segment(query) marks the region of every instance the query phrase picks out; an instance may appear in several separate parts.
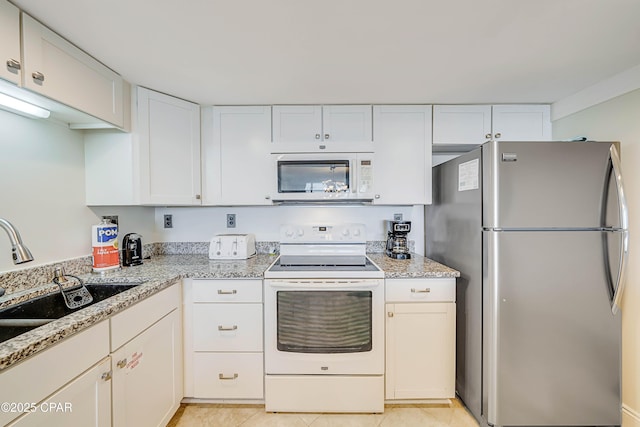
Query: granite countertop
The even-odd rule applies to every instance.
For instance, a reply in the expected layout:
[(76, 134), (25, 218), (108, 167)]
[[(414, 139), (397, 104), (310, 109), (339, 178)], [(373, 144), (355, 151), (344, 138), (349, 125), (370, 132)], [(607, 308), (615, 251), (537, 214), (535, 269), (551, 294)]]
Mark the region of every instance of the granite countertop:
[[(138, 286), (32, 330), (0, 344), (0, 371), (80, 331), (85, 329), (170, 286), (182, 278), (227, 279), (244, 279), (249, 278), (262, 279), (264, 271), (275, 261), (277, 255), (261, 254), (247, 260), (221, 261), (209, 260), (207, 254), (195, 255), (160, 255), (144, 261), (143, 265), (132, 267), (124, 267), (119, 270), (100, 275), (90, 273), (79, 276), (87, 283), (130, 282), (144, 282)], [(367, 254), (385, 273), (385, 278), (420, 278), (459, 277), (459, 272), (419, 255), (413, 255), (410, 260), (394, 260), (379, 253)], [(45, 285), (0, 297), (0, 307), (7, 306), (49, 293), (58, 291), (57, 285), (50, 283)]]

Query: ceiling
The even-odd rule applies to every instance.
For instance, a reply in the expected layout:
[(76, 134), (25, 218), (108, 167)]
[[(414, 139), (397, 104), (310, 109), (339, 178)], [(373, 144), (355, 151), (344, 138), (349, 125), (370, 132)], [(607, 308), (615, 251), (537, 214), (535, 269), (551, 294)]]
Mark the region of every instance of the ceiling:
[(16, 5), (115, 70), (130, 82), (202, 104), (234, 105), (239, 104), (392, 103), (546, 103), (556, 101), (609, 77), (640, 64), (640, 0), (250, 0), (67, 0), (45, 1), (10, 0)]

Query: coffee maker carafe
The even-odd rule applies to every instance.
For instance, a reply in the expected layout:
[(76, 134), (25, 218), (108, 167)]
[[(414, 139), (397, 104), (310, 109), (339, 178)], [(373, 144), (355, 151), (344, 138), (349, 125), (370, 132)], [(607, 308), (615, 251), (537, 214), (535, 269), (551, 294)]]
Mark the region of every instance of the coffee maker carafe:
[(388, 226), (388, 237), (386, 247), (386, 255), (395, 259), (410, 259), (411, 257), (409, 250), (407, 235), (411, 229), (411, 221), (389, 221)]

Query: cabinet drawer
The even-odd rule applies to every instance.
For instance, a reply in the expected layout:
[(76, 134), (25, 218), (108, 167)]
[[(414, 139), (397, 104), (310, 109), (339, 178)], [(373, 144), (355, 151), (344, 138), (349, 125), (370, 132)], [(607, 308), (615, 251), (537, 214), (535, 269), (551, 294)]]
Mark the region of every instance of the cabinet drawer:
[(435, 278), (433, 279), (386, 279), (385, 283), (386, 295), (386, 302), (455, 302), (455, 278)]
[(181, 305), (181, 288), (178, 282), (175, 284), (115, 315), (110, 319), (111, 331), (111, 350), (112, 352), (119, 348), (144, 330)]
[(193, 282), (193, 302), (262, 302), (262, 280), (201, 280), (195, 279)]
[(263, 399), (263, 380), (264, 376), (263, 363), (263, 353), (194, 353), (194, 398), (240, 399)]
[(263, 351), (262, 330), (262, 304), (194, 304), (193, 311), (193, 339), (195, 351)]

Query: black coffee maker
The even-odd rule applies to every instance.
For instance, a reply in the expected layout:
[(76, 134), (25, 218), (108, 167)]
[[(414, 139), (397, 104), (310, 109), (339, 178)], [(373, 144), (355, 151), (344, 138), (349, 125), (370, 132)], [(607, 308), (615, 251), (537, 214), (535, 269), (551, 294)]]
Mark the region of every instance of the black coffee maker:
[(411, 229), (411, 221), (388, 221), (388, 237), (386, 247), (386, 255), (395, 259), (411, 259), (407, 236)]
[(124, 236), (122, 245), (123, 247), (123, 260), (122, 262), (123, 266), (134, 266), (143, 264), (142, 245), (141, 238), (142, 236), (136, 233), (129, 233)]

